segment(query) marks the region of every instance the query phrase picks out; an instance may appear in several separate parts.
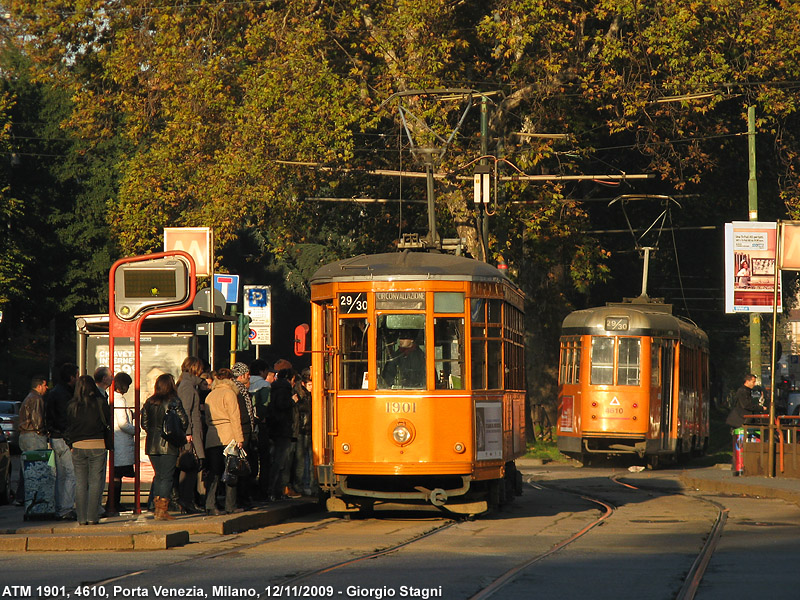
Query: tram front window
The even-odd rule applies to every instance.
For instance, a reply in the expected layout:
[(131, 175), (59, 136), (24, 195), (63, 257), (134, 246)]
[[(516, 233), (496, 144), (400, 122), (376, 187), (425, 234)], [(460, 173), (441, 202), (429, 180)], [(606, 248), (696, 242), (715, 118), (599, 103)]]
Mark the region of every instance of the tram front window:
[(636, 338), (619, 338), (617, 380), (617, 385), (629, 385), (638, 386), (640, 378), (640, 339)]
[(434, 321), (434, 343), (436, 378), (436, 389), (463, 389), (463, 354), (464, 318), (452, 318), (436, 317)]
[(426, 384), (425, 337), (424, 329), (425, 317), (421, 314), (390, 314), (378, 316), (377, 325), (378, 389), (424, 389)]
[(591, 373), (591, 384), (596, 385), (609, 385), (613, 384), (613, 361), (614, 339), (610, 337), (598, 337), (596, 336), (592, 338), (592, 345), (591, 358), (592, 362)]

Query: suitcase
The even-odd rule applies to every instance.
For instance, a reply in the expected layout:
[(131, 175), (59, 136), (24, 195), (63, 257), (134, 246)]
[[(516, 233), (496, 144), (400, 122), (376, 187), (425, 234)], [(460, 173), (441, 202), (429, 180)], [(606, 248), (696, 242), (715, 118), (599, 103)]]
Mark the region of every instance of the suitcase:
[(21, 461), (22, 459), (25, 494), (23, 519), (27, 521), (33, 519), (54, 519), (56, 515), (55, 497), (56, 485), (56, 475), (55, 458), (53, 450), (36, 450), (22, 452)]

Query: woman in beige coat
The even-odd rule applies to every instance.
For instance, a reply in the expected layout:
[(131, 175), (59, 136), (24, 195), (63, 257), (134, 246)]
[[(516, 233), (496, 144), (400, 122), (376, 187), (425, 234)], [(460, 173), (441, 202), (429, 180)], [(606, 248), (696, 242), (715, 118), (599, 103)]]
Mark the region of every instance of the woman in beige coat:
[[(224, 448), (233, 440), (242, 448), (244, 438), (241, 425), (241, 419), (237, 394), (238, 390), (231, 369), (223, 368), (218, 371), (211, 391), (205, 401), (205, 415), (208, 428), (205, 440), (206, 457), (208, 473), (207, 477), (205, 506), (207, 514), (216, 515), (222, 514), (216, 504), (216, 493), (225, 468)], [(225, 512), (229, 514), (235, 511), (236, 499), (236, 486), (225, 486)]]

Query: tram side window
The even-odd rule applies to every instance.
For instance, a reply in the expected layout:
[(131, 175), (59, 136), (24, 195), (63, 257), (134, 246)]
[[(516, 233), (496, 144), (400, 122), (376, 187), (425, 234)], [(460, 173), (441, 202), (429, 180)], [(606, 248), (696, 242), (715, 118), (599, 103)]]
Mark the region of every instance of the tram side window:
[(486, 322), (486, 310), (487, 300), (480, 298), (473, 298), (470, 303), (471, 329), (471, 372), (472, 388), (476, 390), (482, 389), (486, 389), (486, 343), (485, 339), (487, 335)]
[(596, 385), (608, 385), (613, 384), (613, 378), (614, 338), (608, 337), (598, 337), (596, 336), (592, 338), (592, 353), (591, 384)]
[(580, 338), (563, 338), (561, 345), (561, 355), (559, 375), (559, 384), (576, 384), (580, 382)]
[(503, 335), (505, 348), (504, 353), (505, 389), (514, 390), (521, 390), (525, 388), (524, 381), (524, 351), (523, 346), (524, 342), (522, 313), (514, 306), (506, 304), (504, 308), (504, 330)]
[(471, 346), (471, 358), (472, 388), (477, 390), (482, 389), (486, 389), (485, 378), (486, 363), (485, 342), (483, 339), (473, 340)]
[(452, 318), (436, 317), (434, 321), (434, 343), (436, 378), (436, 389), (464, 389), (464, 318)]
[(368, 365), (368, 321), (363, 318), (340, 319), (341, 361), (341, 389), (366, 389), (368, 383), (367, 379)]
[(378, 389), (424, 389), (426, 385), (426, 365), (425, 352), (426, 344), (424, 327), (425, 314), (381, 314), (377, 320), (377, 329)]
[(503, 384), (502, 371), (502, 340), (488, 340), (487, 373), (487, 389), (501, 389)]
[(617, 385), (627, 385), (638, 386), (640, 382), (640, 354), (641, 340), (638, 338), (619, 338), (618, 351)]

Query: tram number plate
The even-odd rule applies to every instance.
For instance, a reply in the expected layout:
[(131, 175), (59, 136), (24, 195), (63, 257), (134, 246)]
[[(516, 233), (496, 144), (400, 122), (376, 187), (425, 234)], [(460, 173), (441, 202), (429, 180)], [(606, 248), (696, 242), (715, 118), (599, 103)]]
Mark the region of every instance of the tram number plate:
[(605, 317), (605, 330), (610, 331), (629, 331), (629, 317)]
[(358, 293), (343, 293), (339, 294), (339, 306), (341, 311), (347, 314), (358, 313), (367, 313), (367, 298), (365, 293), (360, 292)]
[(619, 407), (611, 407), (609, 408), (605, 408), (604, 410), (604, 414), (616, 414), (620, 415), (623, 414), (623, 408)]
[(386, 412), (390, 414), (397, 414), (416, 413), (416, 403), (412, 402), (386, 402)]

